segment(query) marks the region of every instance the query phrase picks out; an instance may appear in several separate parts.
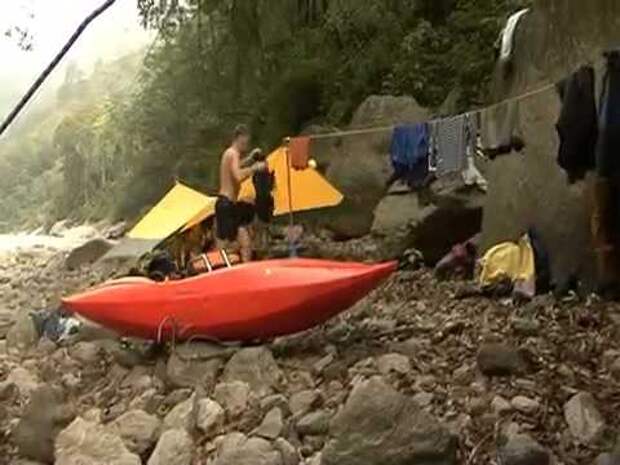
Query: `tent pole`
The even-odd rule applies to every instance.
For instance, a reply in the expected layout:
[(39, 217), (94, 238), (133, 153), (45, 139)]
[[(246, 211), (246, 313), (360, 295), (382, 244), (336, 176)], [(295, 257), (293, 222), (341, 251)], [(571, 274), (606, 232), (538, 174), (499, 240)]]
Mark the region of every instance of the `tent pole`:
[(286, 156), (287, 166), (287, 189), (288, 193), (289, 225), (289, 230), (287, 235), (289, 243), (289, 255), (293, 258), (296, 254), (292, 237), (294, 225), (293, 200), (292, 202), (292, 183), (291, 174), (292, 166), (290, 152), (289, 148), (291, 139), (289, 136), (284, 139), (284, 144)]

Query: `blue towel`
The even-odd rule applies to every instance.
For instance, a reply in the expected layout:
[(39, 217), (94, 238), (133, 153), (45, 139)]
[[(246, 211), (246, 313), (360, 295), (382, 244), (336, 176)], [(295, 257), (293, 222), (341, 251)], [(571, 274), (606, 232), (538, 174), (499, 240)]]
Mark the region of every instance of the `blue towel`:
[(390, 149), (391, 162), (395, 173), (395, 177), (406, 181), (413, 187), (424, 182), (428, 174), (428, 166), (429, 144), (430, 136), (427, 124), (406, 125), (398, 126), (394, 129)]

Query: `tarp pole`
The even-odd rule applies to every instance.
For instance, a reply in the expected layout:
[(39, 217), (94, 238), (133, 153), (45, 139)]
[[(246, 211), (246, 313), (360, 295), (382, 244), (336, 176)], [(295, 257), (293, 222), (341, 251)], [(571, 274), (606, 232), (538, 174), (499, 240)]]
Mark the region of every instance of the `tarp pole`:
[(291, 139), (292, 138), (288, 137), (284, 139), (284, 146), (286, 155), (287, 169), (287, 186), (288, 196), (289, 218), (289, 230), (288, 234), (289, 248), (289, 255), (292, 257), (296, 256), (295, 248), (293, 242), (294, 216), (293, 210), (292, 189), (292, 180), (291, 174), (292, 166), (290, 152), (289, 148)]
[(93, 21), (115, 3), (116, 0), (106, 0), (105, 3), (95, 10), (83, 21), (60, 51), (45, 69), (10, 113), (0, 126), (0, 137), (17, 117), (26, 105), (68, 52), (87, 27)]

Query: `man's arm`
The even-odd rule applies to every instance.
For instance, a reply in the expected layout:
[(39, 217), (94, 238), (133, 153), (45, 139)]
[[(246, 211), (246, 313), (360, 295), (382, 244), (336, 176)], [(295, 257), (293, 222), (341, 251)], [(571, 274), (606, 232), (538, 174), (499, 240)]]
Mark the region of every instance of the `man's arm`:
[(231, 167), (232, 173), (236, 181), (240, 183), (252, 176), (260, 167), (257, 167), (258, 163), (254, 163), (249, 167), (242, 167), (239, 154), (233, 151), (229, 154), (232, 158), (231, 163)]

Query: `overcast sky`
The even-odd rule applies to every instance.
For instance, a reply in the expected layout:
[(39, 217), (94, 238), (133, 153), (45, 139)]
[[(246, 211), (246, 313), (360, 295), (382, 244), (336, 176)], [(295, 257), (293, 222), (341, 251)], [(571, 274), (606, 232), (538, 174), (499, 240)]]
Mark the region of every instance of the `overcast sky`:
[[(0, 86), (9, 86), (17, 92), (25, 91), (40, 72), (51, 60), (85, 17), (104, 2), (104, 0), (0, 0)], [(147, 44), (152, 37), (152, 33), (148, 33), (140, 27), (136, 6), (137, 0), (117, 0), (115, 4), (88, 28), (55, 73), (55, 81), (64, 75), (64, 67), (70, 61), (77, 61), (80, 67), (86, 70), (99, 59), (108, 60), (136, 50)], [(21, 51), (13, 39), (6, 38), (3, 32), (14, 26), (26, 27), (32, 36), (32, 51)], [(1, 114), (6, 109), (0, 109)]]

